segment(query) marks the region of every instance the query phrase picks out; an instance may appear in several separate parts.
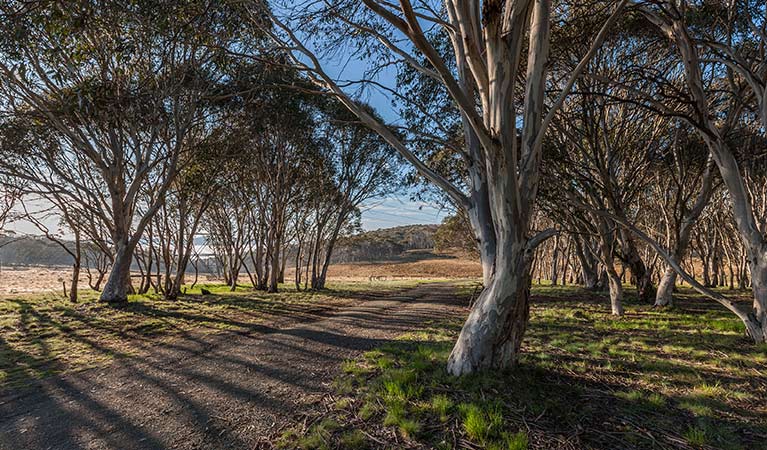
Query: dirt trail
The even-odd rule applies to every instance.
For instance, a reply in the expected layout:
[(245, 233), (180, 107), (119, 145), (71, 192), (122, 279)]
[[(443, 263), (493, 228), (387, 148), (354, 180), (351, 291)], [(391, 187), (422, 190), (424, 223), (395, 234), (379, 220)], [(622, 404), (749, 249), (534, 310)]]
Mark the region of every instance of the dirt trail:
[(153, 350), (148, 356), (120, 359), (109, 367), (49, 378), (35, 388), (23, 392), (0, 394), (0, 449), (252, 449), (265, 445), (278, 429), (302, 412), (308, 411), (327, 394), (343, 360), (354, 357), (430, 320), (460, 313), (461, 307), (450, 284), (426, 284), (400, 292), (366, 296), (357, 304), (311, 322), (286, 324), (278, 329), (256, 324), (248, 334), (189, 335)]

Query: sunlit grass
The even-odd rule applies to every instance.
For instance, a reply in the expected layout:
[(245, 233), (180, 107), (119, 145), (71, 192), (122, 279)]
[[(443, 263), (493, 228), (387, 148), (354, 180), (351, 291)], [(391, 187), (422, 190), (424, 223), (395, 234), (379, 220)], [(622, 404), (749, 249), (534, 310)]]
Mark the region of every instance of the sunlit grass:
[[(194, 289), (185, 286), (186, 294), (173, 301), (165, 301), (160, 294), (130, 295), (128, 304), (117, 306), (99, 303), (97, 292), (83, 291), (76, 305), (59, 295), (47, 294), (8, 296), (0, 301), (0, 385), (17, 386), (57, 373), (102, 366), (116, 357), (137, 355), (158, 344), (187, 332), (206, 333), (225, 331), (246, 331), (263, 321), (267, 315), (291, 316), (316, 308), (325, 308), (347, 303), (352, 300), (333, 291), (323, 292), (298, 292), (289, 285), (281, 286), (281, 292), (276, 294), (259, 292), (244, 286), (231, 293), (226, 285), (205, 283), (196, 285)], [(202, 289), (206, 289), (211, 295), (200, 295)]]
[[(422, 448), (455, 448), (453, 443), (464, 439), (476, 448), (499, 449), (558, 448), (564, 441), (577, 448), (676, 448), (682, 443), (694, 447), (706, 446), (731, 449), (760, 448), (759, 436), (767, 435), (767, 386), (762, 382), (767, 371), (765, 346), (752, 345), (743, 335), (738, 320), (727, 311), (684, 290), (677, 307), (658, 310), (637, 301), (632, 290), (627, 288), (626, 317), (612, 318), (606, 293), (596, 293), (573, 287), (534, 285), (531, 318), (519, 367), (507, 372), (485, 372), (456, 379), (446, 374), (445, 364), (461, 325), (461, 320), (423, 324), (423, 329), (400, 336), (395, 342), (365, 353), (353, 367), (351, 361), (345, 362), (341, 378), (347, 398), (355, 399), (345, 413), (360, 420), (353, 425), (385, 441), (392, 432)], [(457, 289), (464, 296), (475, 295), (470, 283)]]

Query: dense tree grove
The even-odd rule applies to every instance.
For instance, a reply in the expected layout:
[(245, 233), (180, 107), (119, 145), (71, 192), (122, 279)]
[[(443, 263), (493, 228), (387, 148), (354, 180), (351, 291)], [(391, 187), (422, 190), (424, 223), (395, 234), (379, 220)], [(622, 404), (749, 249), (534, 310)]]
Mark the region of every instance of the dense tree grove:
[[(625, 283), (634, 285), (642, 302), (660, 307), (673, 305), (675, 287), (685, 282), (739, 316), (753, 342), (767, 341), (767, 14), (763, 1), (716, 2), (675, 0), (443, 0), (341, 0), (282, 2), (192, 0), (158, 1), (53, 0), (40, 2), (9, 1), (0, 6), (0, 222), (14, 209), (69, 252), (74, 265), (69, 297), (75, 302), (81, 267), (104, 302), (125, 303), (129, 293), (153, 290), (172, 300), (181, 295), (202, 246), (213, 254), (221, 275), (233, 291), (245, 276), (255, 289), (276, 292), (282, 282), (300, 289), (324, 289), (336, 242), (356, 229), (362, 205), (410, 180), (456, 211), (436, 235), (437, 244), (472, 251), (481, 262), (484, 288), (469, 315), (446, 365), (457, 376), (489, 368), (510, 368), (516, 363), (529, 318), (531, 282), (544, 280), (609, 292), (611, 312), (622, 316)], [(749, 306), (734, 303), (713, 288), (750, 289), (754, 301)], [(371, 90), (390, 101), (391, 111), (379, 111), (364, 101)], [(56, 216), (74, 245), (50, 229), (49, 217)], [(352, 69), (335, 67), (343, 56), (361, 61)]]
[[(263, 29), (280, 48), (291, 49), (292, 60), (395, 148), (468, 219), (483, 264), (485, 289), (473, 308), (447, 365), (450, 373), (459, 374), (514, 365), (528, 320), (531, 277), (543, 273), (554, 282), (572, 277), (590, 288), (609, 288), (613, 313), (622, 315), (623, 279), (636, 285), (641, 299), (669, 305), (678, 275), (737, 314), (756, 343), (765, 341), (765, 216), (760, 204), (762, 184), (752, 182), (749, 166), (764, 153), (757, 148), (765, 130), (765, 7), (761, 2), (615, 1), (578, 2), (538, 0), (411, 2), (352, 1), (338, 0), (294, 8), (287, 1), (271, 11), (271, 25)], [(388, 126), (355, 106), (350, 84), (377, 87), (399, 105), (400, 121), (408, 124), (405, 135), (394, 135)], [(351, 82), (336, 79), (324, 66), (323, 51), (339, 44), (353, 48), (368, 61), (367, 70)], [(753, 289), (753, 307), (743, 309), (703, 286), (720, 280), (726, 265)], [(395, 65), (399, 73), (396, 82), (382, 82), (380, 74)], [(704, 229), (709, 217), (718, 217), (718, 225)], [(686, 272), (702, 274), (703, 284)], [(734, 224), (738, 240), (726, 224)]]
[[(209, 1), (149, 2), (79, 2), (74, 6), (52, 1), (40, 9), (21, 1), (3, 5), (2, 117), (1, 130), (5, 202), (3, 221), (22, 193), (25, 201), (23, 217), (72, 255), (74, 269), (70, 289), (72, 301), (76, 301), (78, 276), (83, 264), (104, 302), (125, 303), (128, 293), (162, 292), (167, 299), (177, 298), (204, 236), (228, 284), (235, 289), (241, 272), (246, 271), (255, 287), (275, 292), (284, 275), (288, 254), (295, 254), (295, 268), (312, 267), (311, 288), (322, 289), (335, 240), (352, 224), (362, 202), (391, 188), (396, 169), (389, 149), (378, 136), (353, 121), (349, 113), (316, 93), (307, 93), (307, 83), (293, 69), (262, 61), (270, 52), (257, 28), (242, 25), (240, 17), (264, 6)], [(52, 216), (60, 217), (62, 233), (49, 223)], [(131, 282), (131, 266), (139, 272)]]

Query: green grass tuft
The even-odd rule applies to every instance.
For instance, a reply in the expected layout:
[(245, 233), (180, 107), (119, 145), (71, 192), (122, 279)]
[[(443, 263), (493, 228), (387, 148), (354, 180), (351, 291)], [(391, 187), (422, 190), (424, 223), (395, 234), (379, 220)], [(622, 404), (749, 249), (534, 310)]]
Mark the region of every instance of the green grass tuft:
[(431, 400), (430, 407), (433, 413), (435, 413), (439, 418), (440, 422), (445, 422), (449, 419), (449, 415), (453, 407), (454, 403), (448, 396), (443, 394), (432, 396)]
[(363, 450), (369, 448), (369, 444), (368, 439), (362, 431), (358, 429), (348, 431), (342, 434), (339, 440), (342, 449), (355, 450)]
[(704, 429), (696, 427), (690, 427), (684, 432), (683, 436), (687, 441), (690, 445), (699, 447), (705, 445), (707, 441), (706, 431)]
[(505, 441), (505, 449), (510, 450), (528, 450), (529, 441), (528, 437), (526, 433), (520, 431), (516, 433), (510, 434), (504, 434), (503, 440)]
[(469, 438), (480, 443), (485, 443), (491, 438), (495, 437), (500, 431), (503, 424), (503, 416), (498, 405), (489, 406), (485, 406), (472, 403), (465, 403), (458, 406), (463, 418), (463, 428)]

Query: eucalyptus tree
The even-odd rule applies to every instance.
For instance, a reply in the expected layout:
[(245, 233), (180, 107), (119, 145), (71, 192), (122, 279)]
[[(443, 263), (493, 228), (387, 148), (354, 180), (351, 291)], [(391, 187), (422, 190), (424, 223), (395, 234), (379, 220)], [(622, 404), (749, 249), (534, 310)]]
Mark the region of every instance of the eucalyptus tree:
[[(51, 128), (60, 142), (55, 151), (35, 154), (40, 173), (55, 175), (57, 188), (74, 202), (80, 199), (72, 191), (88, 191), (89, 204), (82, 207), (91, 209), (108, 230), (112, 257), (112, 268), (101, 295), (101, 301), (125, 302), (130, 285), (130, 269), (134, 250), (145, 229), (163, 203), (176, 175), (190, 133), (204, 123), (203, 100), (221, 75), (222, 48), (247, 48), (254, 35), (240, 25), (238, 9), (227, 2), (206, 1), (120, 1), (80, 0), (72, 2), (54, 1), (41, 4), (13, 0), (0, 5), (0, 94), (4, 111)], [(80, 178), (61, 165), (63, 160), (74, 166), (87, 168), (86, 179)], [(36, 182), (38, 177), (33, 175), (28, 181)]]
[(286, 243), (287, 227), (296, 202), (300, 198), (307, 181), (313, 177), (314, 169), (324, 157), (316, 152), (318, 147), (312, 144), (312, 129), (301, 126), (300, 122), (281, 127), (274, 124), (268, 125), (264, 131), (257, 133), (253, 149), (250, 155), (257, 171), (256, 185), (254, 190), (257, 194), (255, 201), (259, 214), (264, 216), (268, 225), (265, 244), (269, 273), (267, 291), (277, 292), (282, 262), (283, 248)]
[[(751, 311), (733, 310), (744, 323), (750, 337), (757, 342), (767, 341), (767, 244), (765, 222), (757, 215), (735, 152), (727, 137), (744, 118), (744, 107), (754, 111), (761, 122), (758, 128), (763, 133), (767, 118), (764, 99), (765, 72), (760, 50), (751, 51), (753, 42), (764, 42), (764, 27), (765, 19), (763, 5), (754, 7), (752, 2), (733, 2), (730, 8), (686, 2), (661, 1), (643, 5), (641, 9), (644, 16), (666, 38), (671, 42), (678, 53), (678, 66), (684, 74), (687, 92), (691, 101), (686, 111), (678, 114), (694, 128), (706, 144), (727, 189), (739, 233), (748, 257), (754, 301)], [(738, 65), (734, 60), (745, 52), (752, 56)], [(657, 108), (668, 110), (668, 106), (649, 99)], [(735, 31), (749, 30), (736, 36)], [(716, 33), (708, 32), (712, 27)]]
[[(599, 285), (598, 263), (606, 285), (609, 291), (611, 311), (614, 315), (621, 316), (624, 312), (623, 304), (624, 292), (622, 281), (615, 262), (618, 251), (618, 236), (619, 228), (611, 218), (601, 216), (583, 208), (569, 211), (568, 207), (587, 205), (593, 209), (603, 211), (608, 209), (606, 202), (592, 184), (582, 182), (590, 179), (588, 175), (578, 173), (578, 164), (567, 158), (561, 159), (555, 157), (549, 159), (546, 169), (549, 173), (547, 178), (556, 181), (542, 189), (543, 211), (563, 228), (575, 236), (577, 253), (584, 279), (592, 289)], [(567, 171), (564, 167), (575, 168), (575, 173)], [(559, 160), (561, 164), (552, 164)], [(564, 147), (566, 153), (571, 151)], [(559, 147), (555, 144), (550, 147)]]
[[(708, 155), (708, 150), (687, 125), (680, 123), (675, 128), (669, 150), (654, 168), (656, 175), (654, 181), (654, 201), (661, 213), (661, 222), (664, 229), (664, 245), (676, 262), (682, 263), (688, 251), (696, 224), (706, 208), (711, 202), (712, 196), (716, 189), (715, 176), (715, 167)], [(672, 267), (667, 265), (659, 283), (654, 306), (670, 306), (673, 302), (673, 293), (677, 278), (677, 274)]]
[(166, 227), (165, 264), (166, 276), (163, 292), (166, 299), (177, 299), (185, 280), (185, 274), (195, 248), (195, 240), (202, 225), (204, 216), (215, 200), (220, 189), (230, 183), (231, 173), (226, 170), (228, 155), (231, 150), (228, 134), (219, 127), (203, 138), (193, 143), (193, 150), (187, 154), (191, 161), (186, 162), (169, 190), (169, 194), (164, 206), (165, 215), (170, 214), (172, 228)]
[[(600, 2), (596, 5), (605, 21), (580, 62), (572, 61), (565, 77), (550, 82), (558, 93), (546, 106), (547, 73), (552, 22), (566, 24), (585, 9), (572, 5), (554, 9), (550, 0), (515, 0), (423, 2), (400, 1), (397, 5), (376, 0), (334, 1), (294, 5), (284, 16), (279, 4), (272, 7), (281, 12), (269, 14), (274, 27), (266, 30), (276, 44), (291, 52), (287, 55), (319, 85), (340, 100), (360, 121), (375, 131), (426, 178), (445, 192), (468, 216), (480, 245), (486, 287), (469, 315), (448, 362), (448, 371), (456, 376), (487, 368), (501, 368), (514, 366), (528, 320), (529, 310), (530, 268), (535, 247), (554, 233), (552, 229), (537, 233), (530, 228), (538, 188), (542, 138), (555, 112), (626, 2)], [(348, 87), (376, 83), (363, 75), (350, 82), (340, 82), (324, 69), (315, 46), (319, 40), (335, 46), (343, 41), (357, 49), (357, 55), (369, 56), (369, 75), (384, 66), (408, 65), (432, 78), (459, 112), (464, 140), (455, 150), (464, 160), (470, 186), (465, 192), (419, 158), (407, 136), (401, 138), (392, 128), (360, 107)], [(439, 31), (448, 34), (447, 51), (437, 51), (431, 38)], [(376, 84), (392, 97), (404, 98), (396, 86)], [(310, 44), (302, 41), (313, 37), (317, 40)], [(524, 54), (528, 68), (522, 68)]]
[[(110, 249), (103, 238), (105, 229), (90, 206), (93, 197), (90, 189), (96, 189), (89, 177), (88, 168), (65, 157), (55, 157), (58, 170), (65, 171), (73, 179), (81, 180), (79, 186), (62, 187), (60, 178), (55, 171), (45, 170), (45, 162), (51, 162), (54, 156), (63, 154), (56, 131), (36, 122), (17, 116), (8, 116), (0, 124), (0, 145), (2, 184), (7, 191), (14, 193), (24, 213), (16, 214), (21, 219), (33, 224), (46, 238), (55, 243), (72, 257), (73, 267), (69, 296), (71, 302), (76, 302), (79, 278), (83, 257), (83, 242), (88, 242), (87, 246), (106, 252)], [(42, 161), (40, 155), (51, 155), (50, 159)]]
[[(553, 145), (550, 166), (563, 173), (555, 175), (563, 183), (571, 185), (571, 194), (581, 196), (585, 202), (633, 223), (647, 220), (647, 216), (639, 202), (652, 180), (649, 176), (649, 167), (665, 150), (667, 122), (640, 108), (635, 107), (628, 102), (612, 100), (619, 95), (606, 85), (590, 79), (583, 79), (577, 85), (579, 95), (571, 96), (565, 108), (561, 109), (553, 123), (552, 138), (556, 141)], [(639, 297), (648, 301), (654, 293), (650, 270), (641, 255), (633, 236), (623, 228), (617, 228), (615, 232), (617, 240), (607, 245), (631, 272), (631, 280), (637, 287)], [(619, 69), (610, 63), (616, 60), (616, 52), (610, 51), (599, 55), (592, 66), (590, 73), (602, 73)], [(614, 229), (610, 224), (604, 230)]]
[[(329, 162), (333, 167), (333, 175), (331, 179), (334, 187), (330, 192), (336, 193), (326, 204), (330, 208), (322, 213), (324, 217), (332, 221), (322, 251), (321, 265), (312, 278), (311, 283), (313, 289), (323, 289), (336, 242), (342, 229), (353, 217), (363, 203), (369, 199), (387, 194), (393, 189), (397, 172), (397, 160), (391, 148), (379, 135), (357, 121), (354, 115), (333, 101), (328, 116), (329, 123), (326, 128), (325, 133), (329, 146)], [(377, 115), (372, 109), (363, 105), (371, 116)]]
[(252, 239), (254, 232), (247, 205), (250, 200), (237, 185), (233, 183), (223, 188), (219, 189), (214, 201), (205, 211), (203, 225), (208, 237), (206, 244), (211, 248), (216, 259), (223, 272), (224, 280), (232, 292), (236, 289), (239, 277), (244, 263), (248, 242)]
[[(24, 213), (18, 218), (34, 225), (45, 238), (54, 243), (72, 258), (72, 272), (69, 290), (64, 282), (64, 294), (72, 304), (78, 301), (78, 291), (79, 281), (82, 264), (82, 232), (78, 222), (80, 213), (76, 204), (72, 205), (61, 196), (54, 192), (48, 192), (42, 198), (38, 197), (21, 196), (20, 203)], [(31, 208), (27, 207), (27, 201), (32, 204), (39, 207)], [(46, 205), (41, 210), (39, 206), (41, 202)], [(51, 228), (51, 222), (55, 223), (55, 228)], [(71, 233), (71, 237), (67, 236), (67, 232)]]

